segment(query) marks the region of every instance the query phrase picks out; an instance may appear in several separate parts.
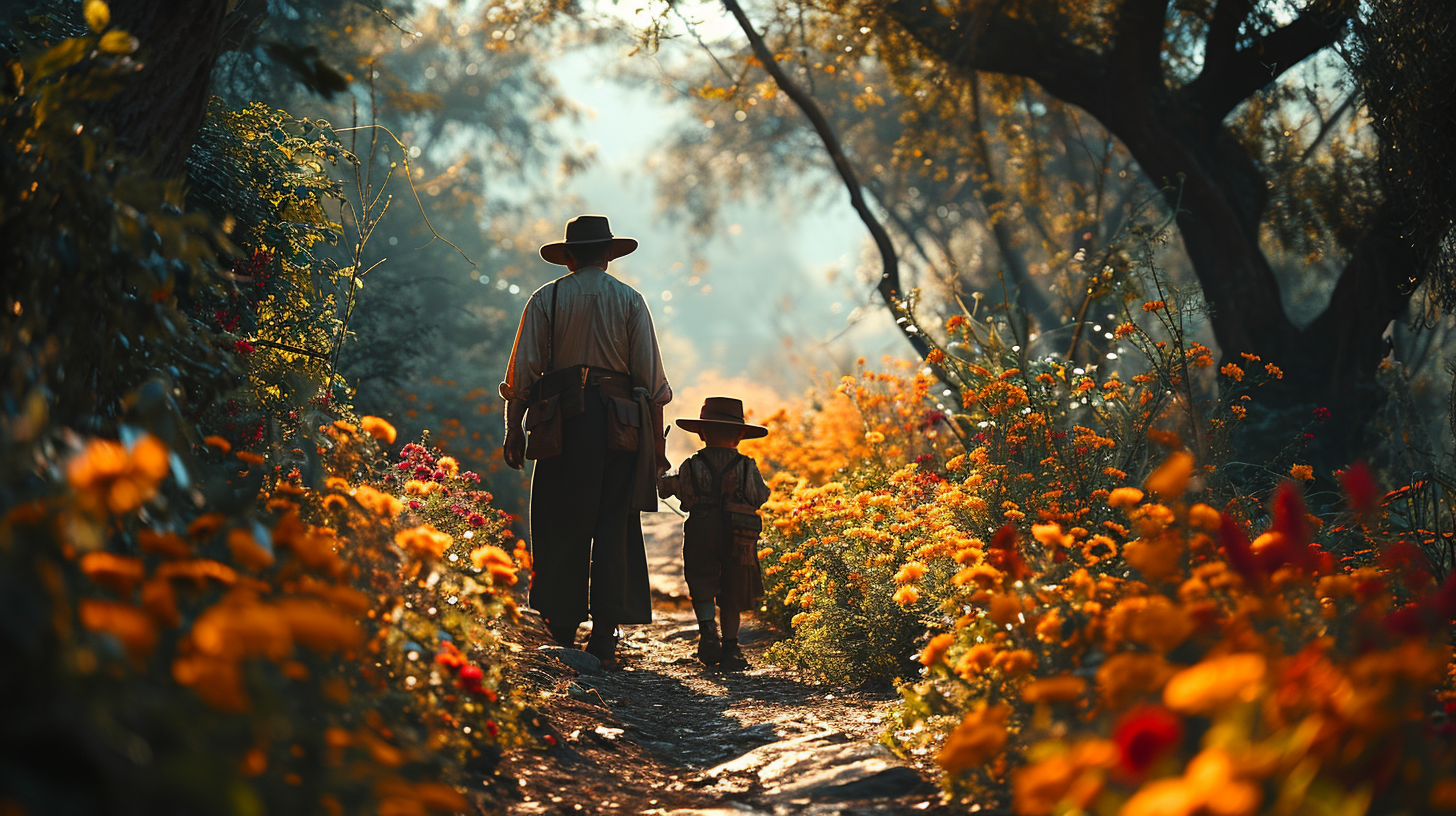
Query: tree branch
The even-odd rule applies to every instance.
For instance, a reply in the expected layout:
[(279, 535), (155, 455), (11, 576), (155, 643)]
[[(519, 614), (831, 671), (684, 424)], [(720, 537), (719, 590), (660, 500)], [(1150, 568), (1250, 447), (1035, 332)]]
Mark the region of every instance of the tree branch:
[(1111, 64), (1124, 78), (1124, 82), (1135, 82), (1143, 87), (1162, 88), (1162, 48), (1169, 0), (1124, 0), (1118, 10), (1114, 29), (1119, 32), (1112, 51)]
[[(1208, 121), (1219, 122), (1242, 101), (1267, 86), (1289, 69), (1336, 41), (1344, 24), (1351, 18), (1351, 13), (1341, 8), (1330, 11), (1309, 10), (1293, 22), (1260, 38), (1243, 50), (1235, 50), (1234, 38), (1220, 30), (1219, 51), (1209, 51), (1200, 76), (1187, 86), (1184, 95), (1198, 106)], [(1238, 22), (1220, 22), (1216, 13), (1214, 22), (1237, 29)], [(1208, 44), (1213, 45), (1214, 30), (1211, 26)], [(1229, 1), (1220, 4), (1219, 12)]]
[[(783, 70), (736, 0), (723, 0), (724, 6), (732, 15), (748, 39), (754, 54), (779, 87), (803, 112), (820, 138), (849, 194), (851, 204), (870, 233), (881, 256), (883, 268), (877, 290), (896, 318), (906, 316), (901, 303), (906, 296), (901, 287), (897, 254), (888, 232), (866, 203), (858, 177), (831, 125), (815, 101), (792, 81)], [(917, 353), (923, 358), (929, 353), (930, 347), (919, 331), (907, 320), (902, 322), (897, 320), (897, 324)], [(948, 384), (954, 382), (937, 366), (932, 366), (937, 376)]]
[(1040, 26), (1031, 20), (999, 14), (1000, 3), (979, 3), (969, 12), (952, 19), (924, 0), (891, 0), (885, 11), (915, 41), (951, 66), (964, 73), (983, 71), (1024, 77), (1034, 80), (1053, 96), (1084, 108), (1096, 115), (1107, 107), (1101, 100), (1115, 90), (1106, 87), (1107, 59), (1090, 49), (1077, 45), (1059, 31)]

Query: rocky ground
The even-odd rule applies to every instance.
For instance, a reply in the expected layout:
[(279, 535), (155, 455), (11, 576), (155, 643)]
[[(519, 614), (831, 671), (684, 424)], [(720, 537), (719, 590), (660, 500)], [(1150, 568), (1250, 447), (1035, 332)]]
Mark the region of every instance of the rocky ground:
[(515, 814), (657, 814), (719, 816), (942, 812), (938, 789), (921, 771), (895, 757), (877, 741), (894, 694), (891, 690), (842, 689), (819, 684), (768, 662), (763, 654), (776, 635), (756, 622), (746, 621), (740, 637), (753, 668), (740, 674), (703, 667), (693, 656), (697, 632), (677, 561), (681, 525), (673, 514), (644, 515), (656, 602), (652, 624), (630, 627), (619, 649), (623, 669), (606, 673), (586, 652), (556, 648), (535, 616), (527, 614), (520, 629), (515, 675), (552, 747), (514, 750), (504, 757), (487, 808)]

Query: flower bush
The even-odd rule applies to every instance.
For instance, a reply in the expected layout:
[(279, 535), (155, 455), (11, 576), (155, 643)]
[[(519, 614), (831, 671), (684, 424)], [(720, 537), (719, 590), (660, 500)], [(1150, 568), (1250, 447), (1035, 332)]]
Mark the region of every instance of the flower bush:
[[(1145, 363), (1123, 376), (1049, 356), (1028, 356), (964, 315), (947, 321), (953, 342), (930, 353), (954, 387), (935, 385), (928, 371), (859, 372), (813, 408), (775, 416), (771, 435), (752, 449), (773, 475), (762, 561), (768, 590), (764, 610), (790, 632), (772, 656), (838, 681), (902, 681), (902, 701), (887, 738), (900, 752), (933, 758), (943, 771), (947, 795), (962, 803), (1034, 815), (1076, 812), (1147, 814), (1335, 812), (1423, 812), (1456, 808), (1456, 781), (1446, 708), (1451, 665), (1446, 626), (1456, 612), (1456, 583), (1433, 580), (1418, 532), (1403, 534), (1379, 505), (1375, 482), (1361, 466), (1337, 475), (1347, 493), (1333, 520), (1310, 515), (1295, 484), (1314, 476), (1294, 441), (1264, 473), (1287, 472), (1282, 481), (1233, 481), (1219, 468), (1227, 438), (1250, 416), (1244, 395), (1282, 372), (1248, 354), (1223, 365), (1223, 398), (1214, 404), (1198, 378), (1212, 376), (1212, 352), (1186, 340), (1170, 297), (1130, 303), (1109, 333), (1117, 356), (1141, 350)], [(844, 430), (800, 443), (821, 424)]]
[[(425, 446), (406, 446), (400, 461), (431, 466), (411, 483), (385, 453), (396, 431), (378, 417), (356, 420), (335, 395), (328, 344), (343, 338), (326, 291), (349, 275), (306, 251), (328, 237), (319, 197), (333, 189), (320, 164), (335, 140), (306, 123), (258, 108), (228, 116), (214, 109), (203, 149), (225, 168), (188, 199), (112, 148), (104, 131), (87, 120), (85, 101), (108, 93), (134, 66), (135, 41), (118, 31), (84, 32), (6, 64), (9, 80), (0, 90), (0, 250), (5, 262), (0, 315), (0, 475), (0, 708), (0, 775), (9, 780), (0, 807), (9, 812), (427, 813), (465, 810), (503, 747), (529, 738), (506, 680), (497, 628), (514, 613), (518, 561), (506, 523), (476, 479)], [(236, 223), (206, 214), (212, 200), (223, 202)], [(86, 14), (99, 20), (105, 4), (89, 2)]]

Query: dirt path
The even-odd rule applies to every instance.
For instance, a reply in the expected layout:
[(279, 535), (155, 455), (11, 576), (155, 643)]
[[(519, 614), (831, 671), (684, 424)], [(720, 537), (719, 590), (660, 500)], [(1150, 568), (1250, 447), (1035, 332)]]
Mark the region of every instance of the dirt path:
[(697, 629), (671, 556), (679, 526), (671, 514), (646, 515), (656, 603), (653, 624), (630, 627), (619, 649), (623, 670), (602, 673), (583, 652), (554, 648), (538, 618), (528, 613), (520, 630), (515, 681), (532, 702), (538, 730), (554, 747), (509, 752), (503, 759), (486, 810), (519, 814), (630, 813), (741, 816), (753, 814), (941, 813), (937, 787), (876, 743), (894, 692), (843, 689), (817, 684), (768, 662), (763, 654), (775, 635), (760, 625), (747, 620), (740, 638), (753, 668), (737, 675), (703, 667), (693, 658)]

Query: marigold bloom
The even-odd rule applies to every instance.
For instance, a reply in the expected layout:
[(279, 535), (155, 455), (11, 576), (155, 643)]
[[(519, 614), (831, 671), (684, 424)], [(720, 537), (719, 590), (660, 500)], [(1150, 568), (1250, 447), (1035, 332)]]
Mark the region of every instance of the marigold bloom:
[(1142, 310), (1149, 313), (1158, 311), (1166, 308), (1167, 304), (1162, 300), (1158, 300), (1156, 301), (1150, 301), (1142, 304)]
[(1235, 703), (1252, 701), (1260, 694), (1266, 673), (1266, 662), (1264, 656), (1254, 653), (1239, 653), (1207, 659), (1173, 676), (1164, 688), (1164, 704), (1172, 710), (1189, 714), (1210, 714)]
[(77, 610), (81, 624), (88, 630), (108, 633), (116, 638), (133, 658), (142, 659), (151, 653), (157, 643), (157, 630), (151, 618), (145, 611), (127, 604), (91, 599), (82, 599)]
[(440, 558), (453, 540), (452, 536), (438, 530), (428, 523), (414, 528), (398, 532), (395, 536), (395, 543), (405, 551), (421, 557)]
[(987, 616), (996, 623), (1003, 626), (1017, 621), (1022, 612), (1022, 606), (1020, 601), (1016, 596), (1002, 593), (992, 594), (987, 605)]
[(262, 465), (265, 461), (265, 457), (255, 453), (247, 451), (238, 451), (233, 455), (240, 460), (252, 466)]
[(1118, 325), (1114, 331), (1114, 336), (1118, 339), (1123, 339), (1137, 332), (1137, 326), (1133, 323), (1129, 322), (1125, 322)]
[(1241, 382), (1245, 374), (1243, 368), (1236, 363), (1230, 362), (1220, 367), (1220, 373), (1236, 382)]
[(113, 440), (93, 439), (67, 466), (67, 477), (83, 506), (94, 513), (124, 514), (136, 509), (156, 495), (158, 485), (168, 472), (170, 452), (161, 441), (150, 435), (143, 435), (129, 450)]
[(221, 436), (211, 435), (204, 438), (204, 445), (217, 451), (224, 456), (231, 451), (231, 443)]
[(80, 563), (81, 570), (89, 579), (96, 583), (111, 589), (121, 595), (129, 595), (134, 586), (142, 580), (145, 574), (144, 567), (140, 559), (104, 552), (92, 552), (82, 556)]
[(1145, 490), (1158, 495), (1165, 500), (1177, 498), (1185, 492), (1193, 472), (1195, 463), (1192, 455), (1184, 451), (1173, 451), (1165, 460), (1145, 481), (1144, 486)]
[(397, 432), (394, 426), (385, 420), (375, 416), (365, 416), (360, 419), (360, 427), (364, 432), (386, 444), (393, 444), (397, 437)]
[(1314, 479), (1313, 467), (1310, 465), (1292, 464), (1289, 474), (1291, 478), (1303, 481), (1310, 481)]
[(183, 558), (191, 555), (191, 548), (181, 537), (174, 532), (168, 531), (158, 531), (147, 528), (140, 530), (137, 534), (138, 543), (143, 552), (156, 554), (166, 558)]
[(949, 773), (956, 774), (985, 763), (1001, 752), (1008, 738), (1006, 725), (1012, 713), (1010, 707), (1003, 705), (989, 706), (983, 705), (967, 715), (948, 737), (937, 758), (938, 763)]
[(919, 657), (919, 661), (926, 666), (930, 666), (940, 661), (954, 642), (954, 636), (948, 633), (942, 633), (934, 637), (929, 641)]
[(262, 546), (250, 531), (240, 528), (230, 529), (227, 535), (227, 544), (235, 562), (248, 569), (259, 570), (272, 566), (275, 561), (275, 556), (271, 550)]
[(1282, 379), (1283, 373), (1281, 369), (1272, 363), (1268, 363), (1265, 367), (1266, 373), (1270, 376), (1276, 379)]
[(1012, 677), (1027, 673), (1036, 668), (1038, 660), (1035, 654), (1028, 649), (1017, 649), (997, 653), (992, 661), (991, 667), (1000, 671), (1007, 677)]
[(1108, 614), (1106, 624), (1107, 637), (1110, 642), (1130, 641), (1145, 645), (1161, 653), (1166, 653), (1180, 644), (1192, 634), (1194, 625), (1182, 608), (1161, 594), (1148, 597), (1126, 598), (1118, 602)]
[(908, 584), (919, 580), (926, 573), (926, 568), (924, 564), (917, 561), (908, 561), (897, 572), (894, 577), (894, 581), (899, 584)]
[(1125, 652), (1110, 656), (1097, 671), (1096, 679), (1099, 691), (1105, 704), (1113, 708), (1118, 708), (1139, 696), (1160, 690), (1177, 670), (1160, 655), (1141, 652)]
[(1073, 675), (1066, 674), (1035, 680), (1022, 689), (1022, 699), (1028, 703), (1059, 702), (1072, 702), (1082, 699), (1087, 689), (1087, 680)]
[(509, 585), (515, 584), (517, 580), (517, 570), (516, 565), (508, 554), (500, 547), (493, 545), (486, 545), (472, 551), (469, 557), (476, 568), (488, 571), (493, 583)]
[(354, 493), (354, 497), (366, 510), (383, 519), (390, 519), (399, 514), (404, 508), (404, 503), (392, 495), (377, 490), (368, 486), (359, 486)]
[(865, 440), (871, 444), (879, 444), (884, 442), (886, 438), (884, 434), (878, 431), (870, 431), (865, 434)]
[(898, 587), (893, 596), (894, 602), (903, 606), (909, 606), (918, 603), (920, 599), (920, 592), (912, 585), (906, 585)]
[(1131, 487), (1119, 487), (1110, 492), (1107, 499), (1107, 505), (1116, 508), (1126, 508), (1135, 506), (1142, 501), (1144, 494), (1141, 490)]

